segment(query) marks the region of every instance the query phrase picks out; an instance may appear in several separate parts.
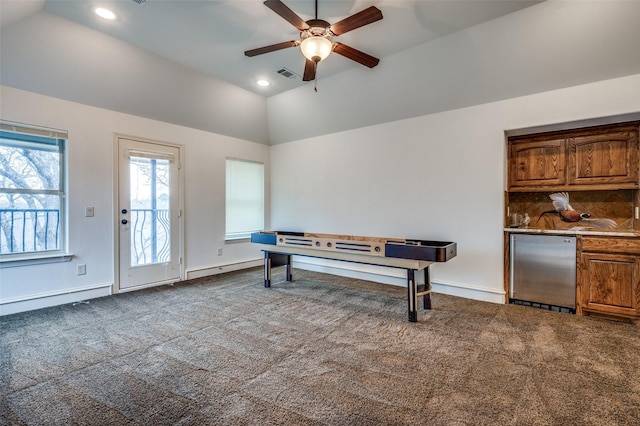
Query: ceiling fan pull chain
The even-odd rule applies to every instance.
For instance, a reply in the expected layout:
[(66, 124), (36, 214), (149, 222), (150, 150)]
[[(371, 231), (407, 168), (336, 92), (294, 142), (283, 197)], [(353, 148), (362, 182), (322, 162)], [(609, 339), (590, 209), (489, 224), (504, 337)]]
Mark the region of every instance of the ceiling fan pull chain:
[(316, 93), (318, 92), (317, 87), (317, 80), (318, 82), (317, 76), (318, 62), (315, 62), (314, 65), (314, 90)]

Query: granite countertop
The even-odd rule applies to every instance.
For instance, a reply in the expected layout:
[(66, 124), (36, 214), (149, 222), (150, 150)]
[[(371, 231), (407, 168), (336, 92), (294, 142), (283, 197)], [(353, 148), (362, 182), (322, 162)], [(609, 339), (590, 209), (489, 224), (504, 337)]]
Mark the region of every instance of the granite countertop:
[(508, 233), (544, 234), (555, 235), (582, 235), (605, 236), (640, 237), (640, 231), (632, 230), (600, 230), (589, 227), (577, 226), (569, 229), (554, 229), (534, 228), (530, 227), (526, 228), (522, 227), (516, 228), (504, 228), (504, 231)]

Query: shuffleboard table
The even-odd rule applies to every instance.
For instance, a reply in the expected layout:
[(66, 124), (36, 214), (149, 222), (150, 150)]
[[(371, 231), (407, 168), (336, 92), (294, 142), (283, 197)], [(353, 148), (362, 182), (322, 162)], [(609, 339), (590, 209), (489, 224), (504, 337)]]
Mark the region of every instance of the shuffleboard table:
[[(269, 288), (271, 284), (271, 267), (286, 266), (285, 281), (292, 281), (292, 256), (304, 256), (397, 268), (406, 270), (407, 284), (408, 321), (417, 322), (417, 298), (422, 295), (424, 309), (431, 309), (431, 287), (429, 269), (431, 264), (438, 262), (446, 262), (457, 255), (457, 246), (455, 242), (387, 238), (277, 231), (263, 231), (251, 234), (251, 242), (261, 245), (261, 249), (264, 253), (264, 287)], [(420, 281), (419, 274), (422, 270), (424, 279)]]

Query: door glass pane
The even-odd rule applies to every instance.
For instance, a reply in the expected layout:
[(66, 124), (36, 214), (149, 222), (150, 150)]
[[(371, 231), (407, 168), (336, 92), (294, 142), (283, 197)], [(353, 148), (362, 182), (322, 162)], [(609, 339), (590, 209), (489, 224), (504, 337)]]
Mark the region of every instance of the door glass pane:
[(131, 215), (130, 219), (131, 231), (131, 266), (170, 262), (170, 223), (169, 219), (170, 179), (170, 160), (146, 158), (132, 156), (130, 160), (130, 201)]

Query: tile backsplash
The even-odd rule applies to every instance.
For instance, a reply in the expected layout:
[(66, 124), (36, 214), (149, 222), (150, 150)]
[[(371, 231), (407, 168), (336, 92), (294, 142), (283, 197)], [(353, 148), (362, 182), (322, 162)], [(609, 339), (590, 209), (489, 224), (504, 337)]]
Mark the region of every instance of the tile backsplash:
[[(571, 206), (576, 210), (590, 213), (592, 218), (606, 218), (614, 220), (617, 225), (617, 230), (635, 230), (634, 210), (637, 205), (637, 190), (611, 190), (609, 191), (581, 191), (569, 192)], [(507, 193), (507, 203), (509, 214), (518, 213), (522, 214), (528, 213), (531, 218), (530, 228), (557, 229), (568, 229), (584, 224), (563, 222), (555, 211), (551, 200), (549, 196), (553, 191), (547, 192), (535, 192)], [(510, 218), (506, 217), (507, 212), (505, 212), (505, 226), (509, 226)]]

